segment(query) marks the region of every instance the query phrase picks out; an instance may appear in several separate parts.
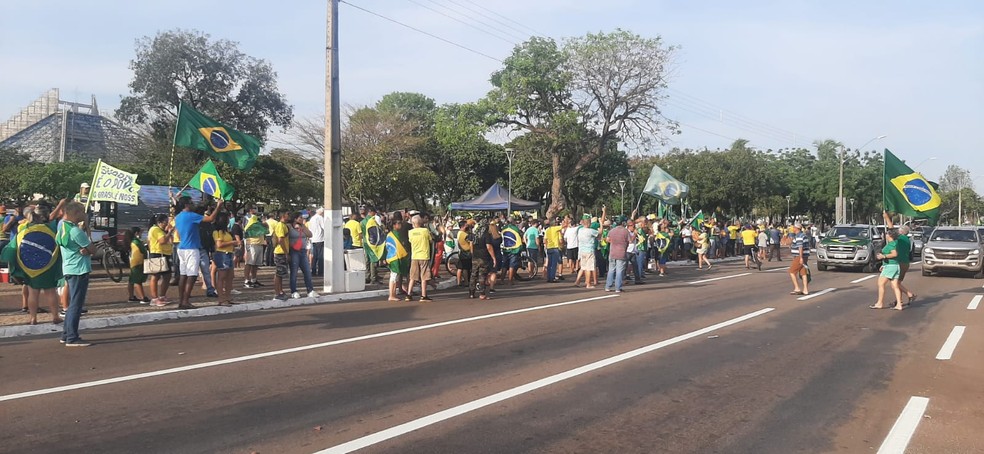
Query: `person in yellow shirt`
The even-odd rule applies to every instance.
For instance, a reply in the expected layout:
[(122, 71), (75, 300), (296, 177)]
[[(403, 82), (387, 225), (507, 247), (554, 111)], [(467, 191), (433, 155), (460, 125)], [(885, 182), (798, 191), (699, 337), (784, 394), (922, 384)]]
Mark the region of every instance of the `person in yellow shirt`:
[(466, 285), (470, 278), (470, 274), (472, 270), (472, 240), (471, 236), (476, 222), (472, 219), (460, 223), (457, 238), (459, 253), (458, 261), (457, 280), (459, 286)]
[(351, 248), (354, 249), (361, 249), (363, 246), (363, 236), (361, 226), (360, 217), (358, 213), (353, 213), (349, 220), (344, 224), (344, 228), (349, 230), (352, 239)]
[(735, 222), (727, 226), (726, 229), (728, 233), (728, 237), (731, 249), (725, 252), (727, 257), (727, 254), (737, 255), (742, 249), (742, 245), (738, 241), (738, 233), (741, 229), (739, 225)]
[(756, 240), (758, 235), (755, 229), (750, 225), (746, 225), (740, 234), (741, 238), (746, 269), (749, 269), (752, 262), (756, 263), (759, 271), (761, 271), (762, 264), (756, 253)]
[(129, 257), (130, 259), (130, 274), (128, 280), (128, 301), (146, 304), (150, 303), (150, 299), (146, 297), (144, 290), (143, 285), (147, 278), (143, 270), (144, 262), (147, 255), (147, 251), (141, 239), (142, 229), (139, 227), (134, 227), (126, 233), (129, 239), (130, 251)]
[(278, 213), (278, 217), (272, 217), (268, 220), (268, 224), (272, 239), (275, 271), (274, 283), (275, 299), (286, 301), (288, 299), (286, 294), (283, 289), (283, 279), (289, 276), (289, 264), (287, 255), (289, 250), (288, 239), (289, 231), (288, 226), (290, 214), (286, 210)]
[(418, 280), (421, 284), (421, 295), (420, 302), (427, 302), (433, 300), (427, 296), (427, 285), (431, 278), (431, 253), (433, 246), (432, 236), (430, 230), (424, 226), (421, 216), (418, 214), (411, 217), (411, 223), (413, 227), (408, 234), (409, 240), (411, 247), (411, 265), (406, 300), (411, 302), (414, 285)]
[(218, 294), (218, 306), (232, 306), (231, 294), (234, 278), (233, 254), (236, 247), (240, 246), (240, 241), (236, 240), (228, 230), (229, 214), (222, 212), (217, 215), (214, 223), (213, 240), (215, 244), (215, 251), (211, 256), (216, 269), (216, 277), (215, 288)]
[(173, 267), (172, 258), (173, 248), (171, 232), (174, 226), (169, 223), (168, 215), (162, 214), (156, 215), (148, 232), (149, 258), (154, 259), (162, 258), (165, 263), (164, 271), (150, 275), (151, 306), (162, 307), (168, 304), (166, 294), (169, 287)]
[[(549, 219), (544, 219), (544, 236), (543, 241), (546, 252), (546, 264), (547, 282), (556, 282), (563, 278), (561, 265), (562, 263), (562, 226), (555, 222), (553, 222)], [(558, 276), (557, 270), (561, 269), (561, 275)]]

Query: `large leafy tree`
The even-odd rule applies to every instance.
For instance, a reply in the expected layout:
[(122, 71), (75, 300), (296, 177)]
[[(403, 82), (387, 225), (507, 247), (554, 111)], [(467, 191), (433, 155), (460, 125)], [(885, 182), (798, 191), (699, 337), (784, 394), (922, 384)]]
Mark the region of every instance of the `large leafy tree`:
[[(230, 126), (263, 140), (272, 126), (289, 127), (293, 119), (292, 108), (277, 87), (277, 75), (267, 61), (247, 55), (240, 50), (237, 43), (226, 40), (214, 40), (207, 34), (196, 31), (173, 30), (161, 32), (153, 37), (144, 37), (137, 41), (135, 58), (129, 63), (134, 76), (129, 84), (130, 94), (123, 98), (115, 116), (126, 124), (143, 127), (158, 144), (170, 143), (174, 129), (178, 105), (182, 99), (207, 115)], [(195, 154), (194, 163), (200, 164), (202, 154)], [(189, 173), (198, 169), (178, 169)]]
[(551, 203), (547, 213), (552, 216), (567, 206), (564, 190), (566, 182), (609, 151), (609, 145), (622, 139), (641, 143), (661, 139), (665, 133), (676, 131), (676, 126), (662, 117), (659, 105), (664, 98), (674, 47), (664, 45), (660, 38), (646, 38), (621, 30), (610, 33), (591, 34), (565, 41), (562, 47), (549, 38), (534, 38), (517, 47), (504, 63), (504, 67), (491, 76), (493, 88), (482, 102), (491, 110), (494, 123), (522, 133), (541, 137), (551, 161)]

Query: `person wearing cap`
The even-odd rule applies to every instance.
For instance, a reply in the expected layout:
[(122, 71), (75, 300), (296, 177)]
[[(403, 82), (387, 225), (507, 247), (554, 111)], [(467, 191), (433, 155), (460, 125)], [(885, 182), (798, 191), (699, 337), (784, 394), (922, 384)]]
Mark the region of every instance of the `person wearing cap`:
[(709, 270), (713, 267), (707, 256), (710, 248), (710, 241), (707, 232), (700, 232), (698, 239), (698, 247), (697, 252), (698, 270), (703, 270), (703, 264), (706, 263), (707, 265), (706, 269)]
[[(577, 286), (582, 276), (584, 277), (585, 288), (590, 289), (594, 289), (597, 281), (596, 271), (595, 254), (596, 241), (600, 238), (601, 232), (591, 228), (591, 215), (583, 215), (581, 225), (576, 230), (576, 234), (578, 245), (578, 261), (580, 265), (580, 269), (573, 285)], [(601, 222), (606, 221), (607, 207), (603, 206), (603, 210), (601, 218)]]
[(85, 206), (88, 202), (90, 189), (89, 183), (83, 182), (80, 186), (79, 192), (73, 198), (74, 201), (81, 203)]
[[(807, 266), (807, 262), (810, 250), (801, 224), (797, 223), (793, 227), (793, 240), (791, 248), (792, 262), (789, 269), (789, 273), (794, 287), (791, 295), (809, 295), (809, 270)], [(802, 289), (799, 282), (802, 281)]]

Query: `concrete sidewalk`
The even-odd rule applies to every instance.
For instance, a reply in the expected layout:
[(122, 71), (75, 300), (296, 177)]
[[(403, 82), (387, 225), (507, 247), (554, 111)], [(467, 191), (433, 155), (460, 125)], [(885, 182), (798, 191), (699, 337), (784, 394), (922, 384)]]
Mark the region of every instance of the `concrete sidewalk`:
[[(170, 320), (212, 316), (279, 308), (386, 297), (388, 293), (388, 289), (377, 289), (364, 291), (320, 296), (316, 298), (301, 298), (284, 301), (271, 299), (269, 293), (256, 294), (254, 298), (239, 302), (232, 306), (218, 306), (212, 299), (196, 298), (194, 303), (200, 307), (193, 309), (157, 309), (144, 305), (135, 305), (131, 303), (105, 304), (89, 307), (94, 312), (80, 319), (80, 330), (86, 330)], [(53, 334), (63, 332), (62, 324), (56, 325), (49, 322), (42, 322), (36, 325), (19, 324), (15, 325), (0, 325), (0, 338)], [(675, 261), (667, 263), (670, 268), (694, 267), (696, 262)], [(447, 289), (455, 286), (455, 279), (448, 279), (438, 283), (438, 289)], [(744, 257), (730, 257), (723, 259), (712, 260), (712, 263), (723, 263), (740, 261)], [(242, 295), (248, 298), (255, 295)]]
[[(87, 330), (119, 326), (189, 318), (222, 315), (244, 312), (298, 306), (339, 302), (388, 296), (388, 289), (326, 295), (315, 298), (307, 297), (283, 301), (269, 298), (241, 303), (230, 306), (220, 306), (216, 304), (190, 309), (157, 310), (134, 313), (115, 314), (101, 317), (86, 316), (80, 320), (80, 330)], [(63, 332), (62, 324), (40, 323), (35, 325), (0, 326), (0, 338), (53, 334)], [(455, 286), (455, 279), (449, 279), (438, 283), (438, 289), (446, 289)]]

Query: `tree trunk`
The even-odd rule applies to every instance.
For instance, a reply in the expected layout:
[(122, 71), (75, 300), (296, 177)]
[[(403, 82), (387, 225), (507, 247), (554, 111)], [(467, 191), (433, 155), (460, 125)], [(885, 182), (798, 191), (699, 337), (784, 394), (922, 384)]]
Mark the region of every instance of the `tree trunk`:
[(555, 152), (551, 153), (552, 161), (551, 203), (546, 212), (546, 218), (551, 219), (566, 207), (566, 200), (563, 194), (563, 188), (565, 180), (560, 169), (560, 154)]

